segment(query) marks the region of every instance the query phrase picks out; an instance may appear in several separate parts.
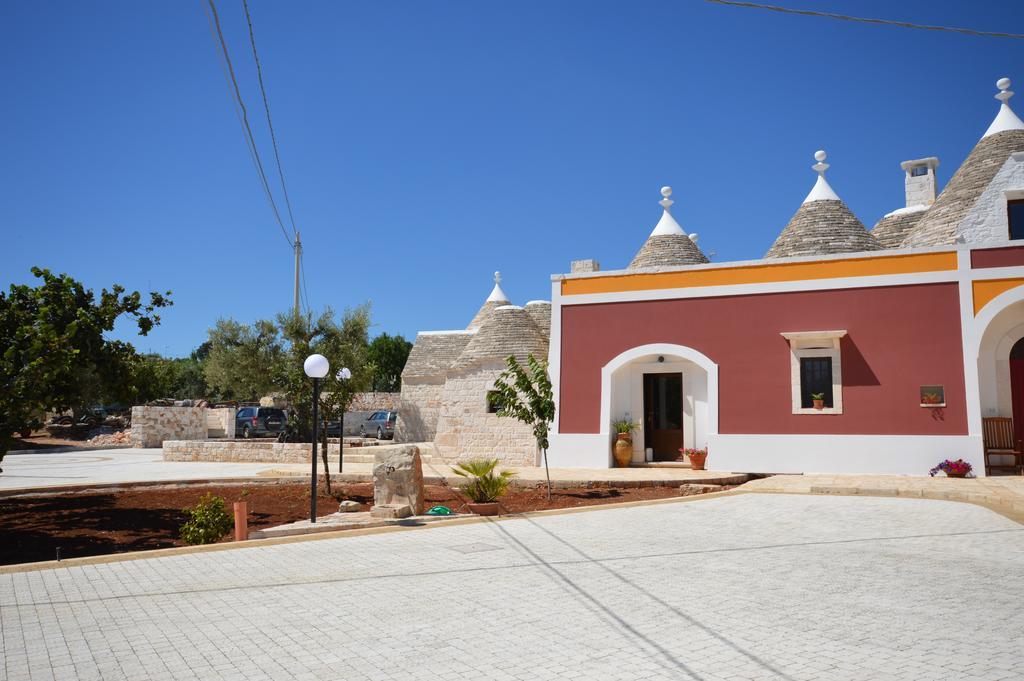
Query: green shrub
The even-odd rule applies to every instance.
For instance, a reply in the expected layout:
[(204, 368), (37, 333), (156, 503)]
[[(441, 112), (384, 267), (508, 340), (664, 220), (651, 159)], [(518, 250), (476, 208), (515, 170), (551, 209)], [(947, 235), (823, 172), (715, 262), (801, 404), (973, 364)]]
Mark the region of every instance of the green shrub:
[(496, 459), (477, 459), (459, 463), (453, 466), (454, 473), (470, 479), (462, 490), (476, 503), (485, 503), (494, 502), (506, 492), (515, 473), (507, 470), (496, 474), (494, 470), (500, 461)]
[(226, 511), (224, 499), (208, 493), (201, 499), (195, 507), (183, 509), (189, 519), (181, 526), (180, 535), (183, 541), (191, 545), (216, 543), (233, 529), (233, 519)]

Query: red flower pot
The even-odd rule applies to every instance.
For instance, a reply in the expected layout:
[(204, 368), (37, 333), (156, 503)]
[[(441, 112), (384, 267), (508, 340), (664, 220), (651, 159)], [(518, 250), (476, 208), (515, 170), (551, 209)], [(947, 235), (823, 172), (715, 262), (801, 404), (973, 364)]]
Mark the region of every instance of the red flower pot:
[(468, 502), (467, 506), (472, 513), (483, 516), (494, 516), (500, 514), (500, 506), (499, 502), (486, 502), (484, 503)]

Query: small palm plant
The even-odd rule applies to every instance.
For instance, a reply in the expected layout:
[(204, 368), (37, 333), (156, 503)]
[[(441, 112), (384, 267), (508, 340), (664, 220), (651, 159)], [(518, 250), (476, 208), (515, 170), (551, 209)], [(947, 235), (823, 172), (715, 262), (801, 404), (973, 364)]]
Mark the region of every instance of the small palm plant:
[(453, 466), (453, 472), (469, 480), (463, 488), (464, 492), (471, 498), (474, 503), (491, 503), (496, 501), (507, 491), (515, 472), (506, 470), (494, 472), (499, 463), (498, 459), (475, 459), (458, 463)]

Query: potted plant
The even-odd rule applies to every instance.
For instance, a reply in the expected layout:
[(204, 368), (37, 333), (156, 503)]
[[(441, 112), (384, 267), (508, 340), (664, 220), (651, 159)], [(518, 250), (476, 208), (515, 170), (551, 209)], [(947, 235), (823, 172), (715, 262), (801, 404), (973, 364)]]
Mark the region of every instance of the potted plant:
[(966, 478), (968, 474), (972, 472), (973, 468), (971, 464), (961, 459), (954, 461), (946, 459), (929, 471), (929, 475), (933, 477), (941, 470), (946, 473), (946, 477), (959, 478)]
[(687, 448), (678, 450), (689, 459), (693, 470), (704, 470), (708, 452), (706, 448), (699, 449), (693, 448)]
[(616, 440), (614, 444), (613, 453), (615, 463), (617, 467), (627, 467), (631, 464), (633, 450), (632, 441), (632, 431), (638, 426), (626, 416), (612, 423), (612, 427), (616, 433)]
[(822, 410), (824, 407), (824, 393), (812, 393), (811, 397), (812, 399), (813, 408), (817, 410)]
[(462, 489), (472, 501), (466, 504), (470, 511), (479, 515), (486, 516), (497, 515), (500, 511), (498, 500), (507, 491), (515, 472), (504, 470), (500, 472), (494, 472), (499, 463), (498, 459), (475, 459), (455, 464), (452, 468), (456, 474), (469, 479)]

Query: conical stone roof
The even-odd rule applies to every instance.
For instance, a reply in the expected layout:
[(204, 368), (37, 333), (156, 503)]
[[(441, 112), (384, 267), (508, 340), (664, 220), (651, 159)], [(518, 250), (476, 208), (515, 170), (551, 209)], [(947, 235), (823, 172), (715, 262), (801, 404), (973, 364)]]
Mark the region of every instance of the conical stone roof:
[(669, 197), (672, 192), (671, 187), (663, 187), (661, 191), (663, 198), (659, 203), (663, 206), (663, 215), (649, 237), (628, 266), (629, 270), (680, 266), (706, 263), (710, 262), (693, 241), (683, 230), (672, 216), (669, 209), (673, 202)]
[(926, 212), (926, 208), (922, 206), (910, 210), (906, 209), (897, 210), (882, 217), (872, 229), (870, 233), (882, 249), (893, 249), (900, 248), (902, 243), (907, 236), (915, 227)]
[(494, 274), (495, 285), (490, 294), (469, 324), (467, 330), (475, 330), (480, 328), (494, 309), (500, 306), (510, 304), (510, 301), (500, 285), (501, 277), (500, 272), (496, 271)]
[(459, 357), (466, 347), (474, 333), (467, 331), (441, 331), (439, 332), (420, 332), (416, 338), (402, 373), (402, 378), (443, 376), (446, 372)]
[(531, 301), (526, 304), (525, 309), (541, 331), (545, 339), (549, 341), (550, 335), (552, 307), (550, 301)]
[(992, 134), (981, 139), (931, 206), (903, 242), (904, 247), (947, 245), (956, 242), (960, 223), (1013, 152), (1024, 151), (1024, 130), (1012, 129)]
[(879, 250), (880, 246), (860, 221), (832, 189), (823, 176), (829, 165), (824, 163), (826, 156), (824, 150), (815, 153), (817, 163), (812, 167), (819, 175), (814, 187), (764, 257), (775, 258), (822, 255), (841, 253)]
[(467, 370), (478, 364), (491, 361), (504, 362), (509, 355), (514, 356), (521, 362), (525, 362), (530, 353), (540, 360), (547, 356), (548, 344), (541, 330), (523, 307), (512, 305), (503, 305), (495, 308), (476, 332), (452, 367), (453, 371)]

